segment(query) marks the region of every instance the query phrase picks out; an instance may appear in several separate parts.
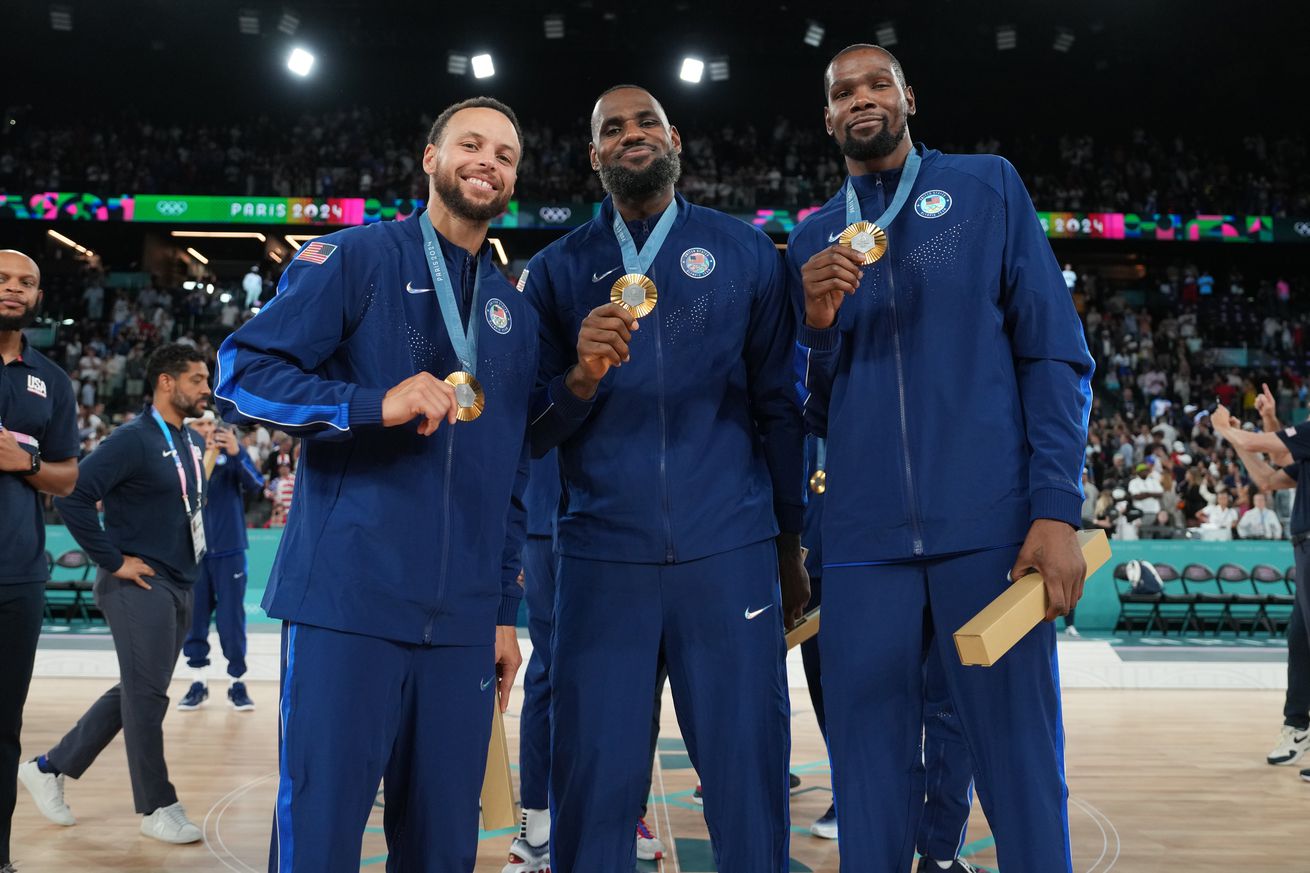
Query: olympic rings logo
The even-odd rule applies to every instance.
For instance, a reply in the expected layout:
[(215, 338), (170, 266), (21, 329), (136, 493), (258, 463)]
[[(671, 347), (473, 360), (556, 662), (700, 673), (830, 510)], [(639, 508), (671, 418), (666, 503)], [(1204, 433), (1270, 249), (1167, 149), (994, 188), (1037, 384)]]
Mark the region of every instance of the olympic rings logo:
[(542, 220), (548, 223), (561, 223), (567, 221), (571, 216), (571, 209), (567, 207), (546, 206), (539, 209), (539, 215)]
[(171, 201), (158, 201), (156, 204), (157, 211), (162, 215), (175, 217), (184, 214), (188, 208), (188, 203), (184, 201)]

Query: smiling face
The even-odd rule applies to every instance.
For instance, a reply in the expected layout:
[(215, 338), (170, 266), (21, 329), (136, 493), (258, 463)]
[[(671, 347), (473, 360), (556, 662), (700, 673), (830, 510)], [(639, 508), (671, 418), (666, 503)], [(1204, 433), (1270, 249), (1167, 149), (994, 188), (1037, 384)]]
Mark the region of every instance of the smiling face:
[(422, 163), (424, 171), (430, 176), (430, 188), (450, 212), (463, 219), (478, 222), (490, 221), (505, 211), (514, 192), (520, 155), (519, 139), (511, 121), (499, 111), (484, 106), (460, 110), (451, 117), (440, 139), (426, 146)]
[(602, 96), (594, 108), (591, 121), (592, 141), (589, 150), (592, 168), (599, 172), (603, 185), (616, 199), (632, 202), (647, 200), (672, 186), (680, 176), (681, 139), (678, 131), (670, 125), (662, 107), (654, 97), (642, 88), (618, 88)]
[(906, 85), (892, 56), (876, 47), (862, 47), (839, 54), (829, 66), (825, 76), (827, 102), (824, 113), (826, 127), (845, 156), (857, 161), (867, 161), (891, 155), (908, 135), (908, 116), (915, 114), (916, 108), (913, 90)]
[(5, 250), (0, 252), (0, 332), (17, 331), (28, 326), (33, 322), (42, 297), (39, 269), (32, 259), (17, 251)]

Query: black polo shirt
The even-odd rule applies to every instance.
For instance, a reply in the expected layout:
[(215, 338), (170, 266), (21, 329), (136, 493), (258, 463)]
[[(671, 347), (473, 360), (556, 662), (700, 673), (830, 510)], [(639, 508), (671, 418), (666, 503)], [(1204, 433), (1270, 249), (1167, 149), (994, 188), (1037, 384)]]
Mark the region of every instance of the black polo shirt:
[(1310, 472), (1305, 470), (1305, 466), (1310, 463), (1310, 422), (1301, 425), (1289, 427), (1277, 432), (1280, 439), (1289, 450), (1294, 462), (1282, 468), (1297, 484), (1289, 526), (1289, 537), (1310, 533)]
[[(76, 458), (79, 450), (75, 401), (70, 380), (64, 371), (30, 345), (24, 336), (19, 357), (0, 368), (0, 426), (14, 435), (26, 450), (39, 453), (43, 462), (56, 462)], [(40, 496), (26, 477), (4, 472), (0, 474), (0, 569), (0, 585), (45, 581), (49, 575), (45, 554), (45, 528)]]

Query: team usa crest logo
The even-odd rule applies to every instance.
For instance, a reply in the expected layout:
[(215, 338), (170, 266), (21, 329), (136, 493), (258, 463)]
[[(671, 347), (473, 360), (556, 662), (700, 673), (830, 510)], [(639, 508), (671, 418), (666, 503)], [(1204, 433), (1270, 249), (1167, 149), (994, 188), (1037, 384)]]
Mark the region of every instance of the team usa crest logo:
[(37, 376), (29, 374), (27, 378), (27, 391), (42, 398), (47, 398), (47, 388), (45, 382)]
[(915, 208), (918, 215), (927, 219), (934, 219), (942, 216), (951, 209), (952, 201), (951, 196), (943, 190), (935, 189), (922, 194), (916, 201)]
[(694, 246), (682, 253), (680, 261), (681, 267), (685, 274), (694, 279), (702, 279), (710, 275), (715, 267), (715, 260), (713, 256), (708, 250)]
[(492, 329), (499, 334), (505, 335), (510, 331), (512, 324), (511, 314), (507, 306), (499, 298), (491, 298), (484, 309), (487, 322)]

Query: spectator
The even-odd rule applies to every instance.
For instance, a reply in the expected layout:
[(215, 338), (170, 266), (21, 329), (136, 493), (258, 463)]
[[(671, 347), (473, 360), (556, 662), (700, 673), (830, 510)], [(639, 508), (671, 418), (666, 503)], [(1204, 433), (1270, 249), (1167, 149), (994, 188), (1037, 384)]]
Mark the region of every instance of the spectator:
[(1226, 491), (1220, 491), (1217, 495), (1217, 501), (1216, 505), (1206, 507), (1197, 514), (1202, 523), (1201, 527), (1209, 539), (1231, 540), (1233, 531), (1238, 521), (1238, 513), (1230, 504), (1230, 494)]
[(1166, 510), (1162, 509), (1157, 512), (1148, 525), (1143, 525), (1140, 529), (1141, 538), (1151, 540), (1171, 539), (1178, 538), (1183, 530), (1175, 524), (1173, 516)]
[(1266, 496), (1262, 493), (1255, 493), (1252, 499), (1252, 508), (1242, 515), (1237, 526), (1238, 535), (1243, 539), (1260, 539), (1271, 540), (1282, 539), (1283, 527), (1276, 514), (1268, 508)]

